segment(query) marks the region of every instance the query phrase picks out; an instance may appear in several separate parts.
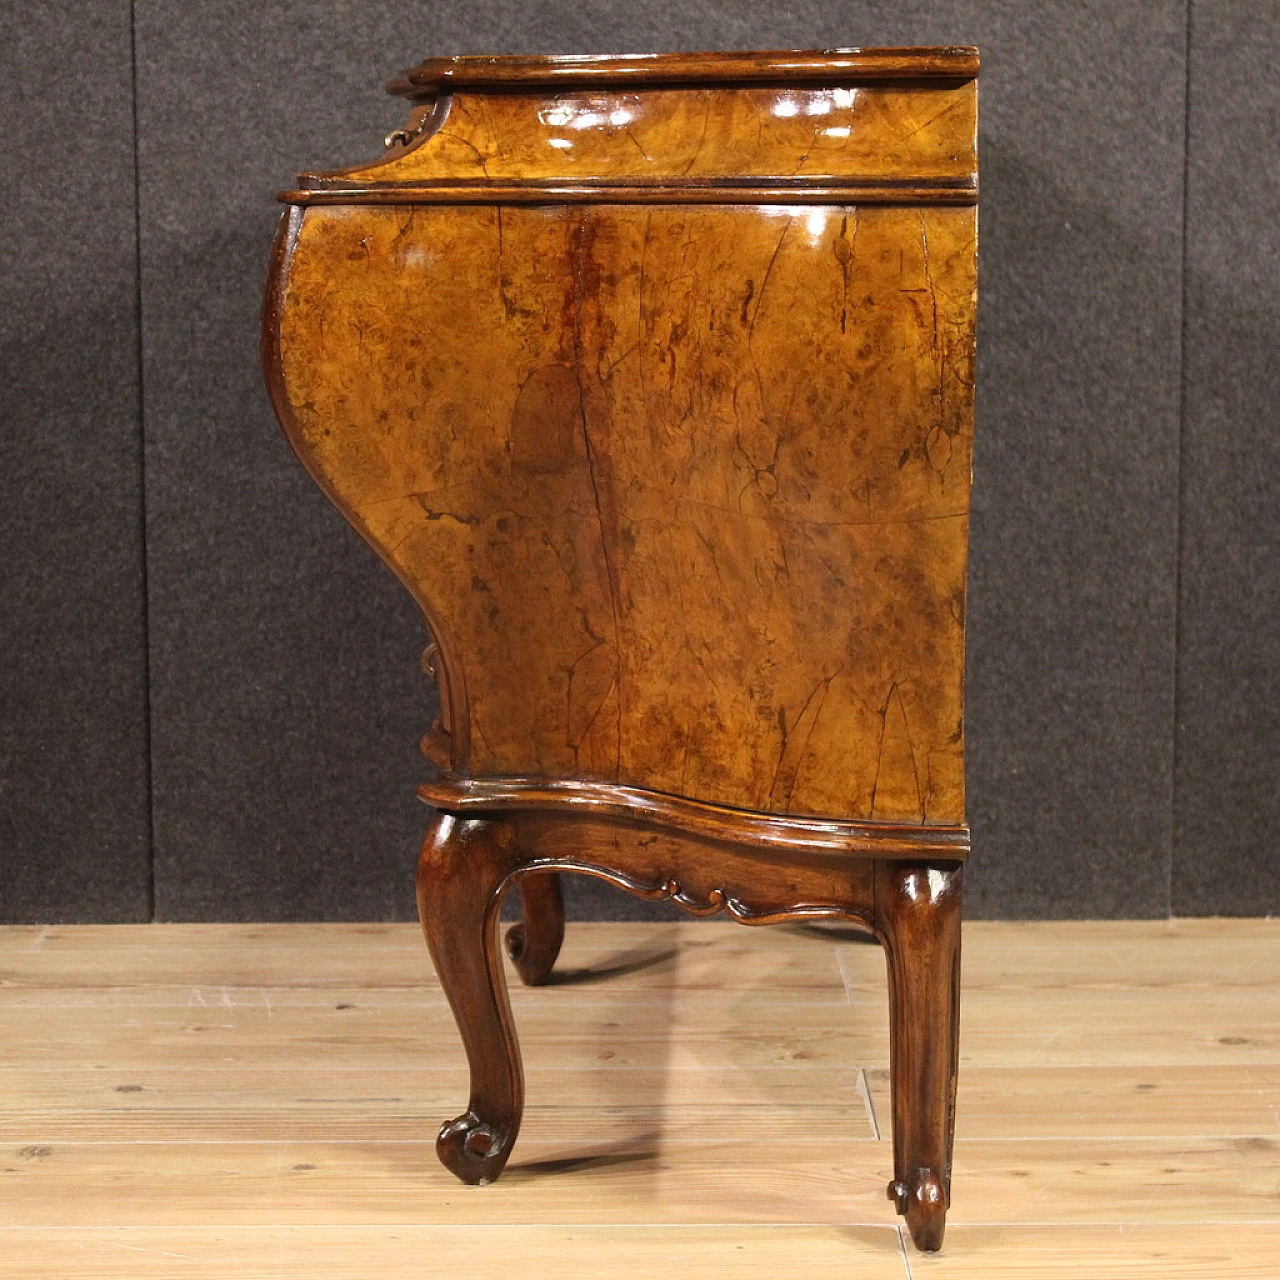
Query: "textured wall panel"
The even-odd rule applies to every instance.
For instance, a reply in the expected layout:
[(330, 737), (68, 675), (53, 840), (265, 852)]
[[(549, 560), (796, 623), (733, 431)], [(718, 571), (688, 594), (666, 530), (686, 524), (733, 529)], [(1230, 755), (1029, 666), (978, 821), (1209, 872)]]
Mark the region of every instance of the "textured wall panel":
[(0, 206), (0, 358), (4, 388), (0, 435), (0, 559), (4, 591), (0, 617), (0, 921), (140, 920), (149, 912), (149, 855), (146, 780), (146, 703), (137, 352), (133, 141), (129, 5), (113, 0), (72, 12), (60, 4), (9, 5), (0, 16), (0, 102), (6, 166), (10, 174)]
[(1172, 906), (1177, 914), (1262, 914), (1280, 911), (1280, 591), (1280, 429), (1276, 422), (1280, 393), (1280, 175), (1275, 148), (1280, 132), (1280, 88), (1274, 54), (1280, 40), (1280, 11), (1235, 0), (1197, 1), (1193, 17), (1188, 209), (1186, 376), (1179, 681), (1178, 796)]
[[(1172, 751), (1185, 16), (1182, 3), (975, 5), (974, 24), (958, 23), (959, 35), (984, 45), (979, 361), (970, 619), (969, 704), (971, 815), (975, 841), (970, 909), (987, 916), (1159, 916), (1168, 913)], [(936, 24), (913, 29), (912, 37), (941, 33)]]
[(296, 167), (373, 154), (394, 117), (373, 91), (404, 40), (392, 6), (233, 3), (215, 6), (157, 3), (138, 6), (139, 139), (151, 592), (157, 914), (160, 919), (353, 918), (406, 915), (415, 835), (425, 816), (413, 796), (416, 734), (427, 719), (425, 680), (415, 672), (421, 631), (408, 598), (315, 490), (287, 449), (268, 408), (258, 362), (258, 317), (267, 255), (279, 210), (273, 195)]
[[(400, 112), (377, 91), (387, 74), (430, 53), (624, 50), (972, 42), (983, 46), (982, 317), (972, 585), (970, 686), (971, 904), (985, 915), (1162, 915), (1168, 910), (1185, 10), (1179, 0), (1128, 5), (715, 3), (393, 5), (380, 3), (181, 5), (170, 0), (138, 7), (159, 914), (163, 917), (351, 917), (410, 914), (410, 866), (424, 817), (410, 796), (420, 768), (413, 743), (431, 714), (415, 658), (422, 632), (409, 600), (302, 475), (273, 426), (256, 367), (257, 300), (275, 215), (270, 195), (299, 169), (371, 157)], [(597, 887), (574, 886), (577, 911), (651, 910)]]

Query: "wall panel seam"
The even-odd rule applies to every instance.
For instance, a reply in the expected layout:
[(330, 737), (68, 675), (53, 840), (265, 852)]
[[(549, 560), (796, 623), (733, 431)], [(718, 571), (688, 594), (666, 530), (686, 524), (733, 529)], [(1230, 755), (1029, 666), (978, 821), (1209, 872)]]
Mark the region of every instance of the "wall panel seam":
[(1177, 483), (1175, 517), (1175, 548), (1173, 616), (1173, 707), (1169, 836), (1167, 874), (1167, 916), (1173, 917), (1175, 855), (1178, 838), (1179, 789), (1181, 774), (1181, 732), (1183, 629), (1183, 580), (1185, 505), (1187, 461), (1187, 368), (1189, 289), (1189, 228), (1192, 104), (1193, 15), (1195, 0), (1186, 0), (1184, 58), (1183, 149), (1178, 380)]
[(147, 920), (154, 922), (156, 912), (155, 853), (155, 798), (153, 780), (153, 712), (150, 615), (150, 588), (148, 568), (148, 510), (145, 369), (143, 334), (144, 313), (143, 308), (140, 156), (136, 0), (129, 1), (130, 78), (133, 180), (135, 316), (134, 334), (136, 365), (138, 445), (141, 601), (143, 682), (145, 703), (143, 726), (144, 783), (146, 795), (144, 833), (147, 864)]

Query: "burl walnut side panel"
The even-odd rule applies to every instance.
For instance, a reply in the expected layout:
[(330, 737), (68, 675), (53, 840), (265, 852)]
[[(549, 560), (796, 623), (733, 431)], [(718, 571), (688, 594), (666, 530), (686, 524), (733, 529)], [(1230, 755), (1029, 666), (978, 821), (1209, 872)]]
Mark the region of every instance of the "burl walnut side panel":
[(820, 917), (859, 921), (885, 944), (890, 983), (895, 1173), (888, 1192), (921, 1248), (940, 1246), (949, 1196), (956, 1071), (961, 890), (968, 839), (964, 807), (963, 648), (972, 432), (976, 249), (976, 51), (944, 50), (429, 60), (391, 84), (412, 106), (383, 163), (302, 178), (275, 249), (264, 324), (264, 356), (277, 414), (304, 465), (419, 601), (433, 636), (424, 662), (441, 687), (443, 714), (422, 745), (443, 771), (419, 790), (438, 809), (419, 858), (418, 908), (469, 1058), (471, 1099), (436, 1141), (442, 1162), (467, 1183), (499, 1177), (519, 1134), (524, 1084), (496, 929), (503, 894), (520, 884), (525, 917), (506, 942), (525, 982), (545, 981), (564, 935), (558, 873), (583, 872), (703, 916), (722, 911), (749, 925)]
[(620, 205), (317, 207), (295, 214), (280, 310), (282, 376), (295, 412), (297, 444), (421, 601), (447, 660), (452, 770), (460, 775), (593, 778), (769, 812), (928, 823), (963, 822), (963, 626), (971, 448), (975, 221), (973, 208)]

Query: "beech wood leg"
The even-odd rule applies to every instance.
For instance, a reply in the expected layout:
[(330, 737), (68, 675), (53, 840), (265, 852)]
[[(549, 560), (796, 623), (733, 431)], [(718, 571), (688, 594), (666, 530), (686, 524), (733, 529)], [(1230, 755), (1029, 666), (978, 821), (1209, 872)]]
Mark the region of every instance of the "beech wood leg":
[(467, 819), (441, 811), (425, 839), (418, 866), (417, 893), (420, 917), (435, 967), (455, 1017), (470, 1065), (471, 1092), (467, 1111), (441, 1128), (435, 1148), (443, 1164), (465, 1183), (484, 1185), (496, 1179), (507, 1161), (520, 1127), (524, 1096), (523, 1073), (498, 944), (499, 887), (518, 861), (511, 823), (500, 819)]
[(506, 949), (525, 985), (538, 986), (547, 981), (562, 945), (564, 934), (564, 908), (560, 874), (554, 873), (525, 874), (520, 881), (523, 912), (523, 921), (509, 927), (505, 936)]
[(906, 1221), (917, 1248), (928, 1251), (941, 1248), (949, 1199), (957, 1061), (962, 864), (926, 864), (879, 861), (876, 866), (875, 897), (876, 926), (885, 947), (889, 977), (894, 1178), (887, 1192)]

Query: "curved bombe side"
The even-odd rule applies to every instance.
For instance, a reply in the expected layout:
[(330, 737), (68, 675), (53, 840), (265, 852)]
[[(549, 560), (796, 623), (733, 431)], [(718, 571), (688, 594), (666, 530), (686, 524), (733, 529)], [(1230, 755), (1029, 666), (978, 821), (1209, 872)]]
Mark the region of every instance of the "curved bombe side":
[(467, 1110), (440, 1130), (439, 1158), (465, 1182), (493, 1181), (519, 1133), (524, 1087), (498, 932), (503, 894), (519, 884), (526, 912), (506, 946), (524, 982), (546, 981), (564, 936), (559, 874), (584, 873), (699, 916), (723, 913), (746, 924), (828, 918), (856, 921), (879, 937), (889, 959), (895, 1203), (922, 1249), (939, 1247), (949, 1195), (957, 1054), (960, 911), (965, 856), (963, 682), (976, 281), (976, 53), (974, 49), (429, 61), (392, 84), (415, 104), (380, 163), (300, 178), (274, 252), (263, 321), (263, 359), (277, 417), (308, 473), (416, 599), (434, 639), (423, 666), (440, 684), (445, 720), (423, 747), (447, 772), (418, 790), (437, 809), (419, 856), (418, 902), (425, 935), (468, 1053), (472, 1088)]
[(268, 310), (268, 365), (285, 431), (312, 475), (416, 597), (438, 642), (447, 691), (451, 771), (463, 776), (597, 779), (766, 812), (933, 824), (963, 822), (963, 614), (971, 424), (973, 210), (887, 206), (807, 212), (736, 205), (353, 206), (295, 211), (279, 248)]
[(358, 507), (344, 494), (340, 475), (331, 475), (321, 464), (298, 420), (285, 372), (281, 349), (286, 340), (284, 303), (302, 224), (310, 211), (294, 204), (283, 213), (274, 243), (265, 288), (261, 330), (261, 358), (270, 399), (283, 434), (310, 477), (409, 592), (418, 605), (431, 638), (423, 660), (424, 669), (437, 685), (441, 702), (442, 720), (424, 738), (423, 752), (438, 765), (461, 777), (467, 774), (470, 733), (465, 680), (448, 627), (429, 601), (419, 577), (407, 574), (360, 515)]

